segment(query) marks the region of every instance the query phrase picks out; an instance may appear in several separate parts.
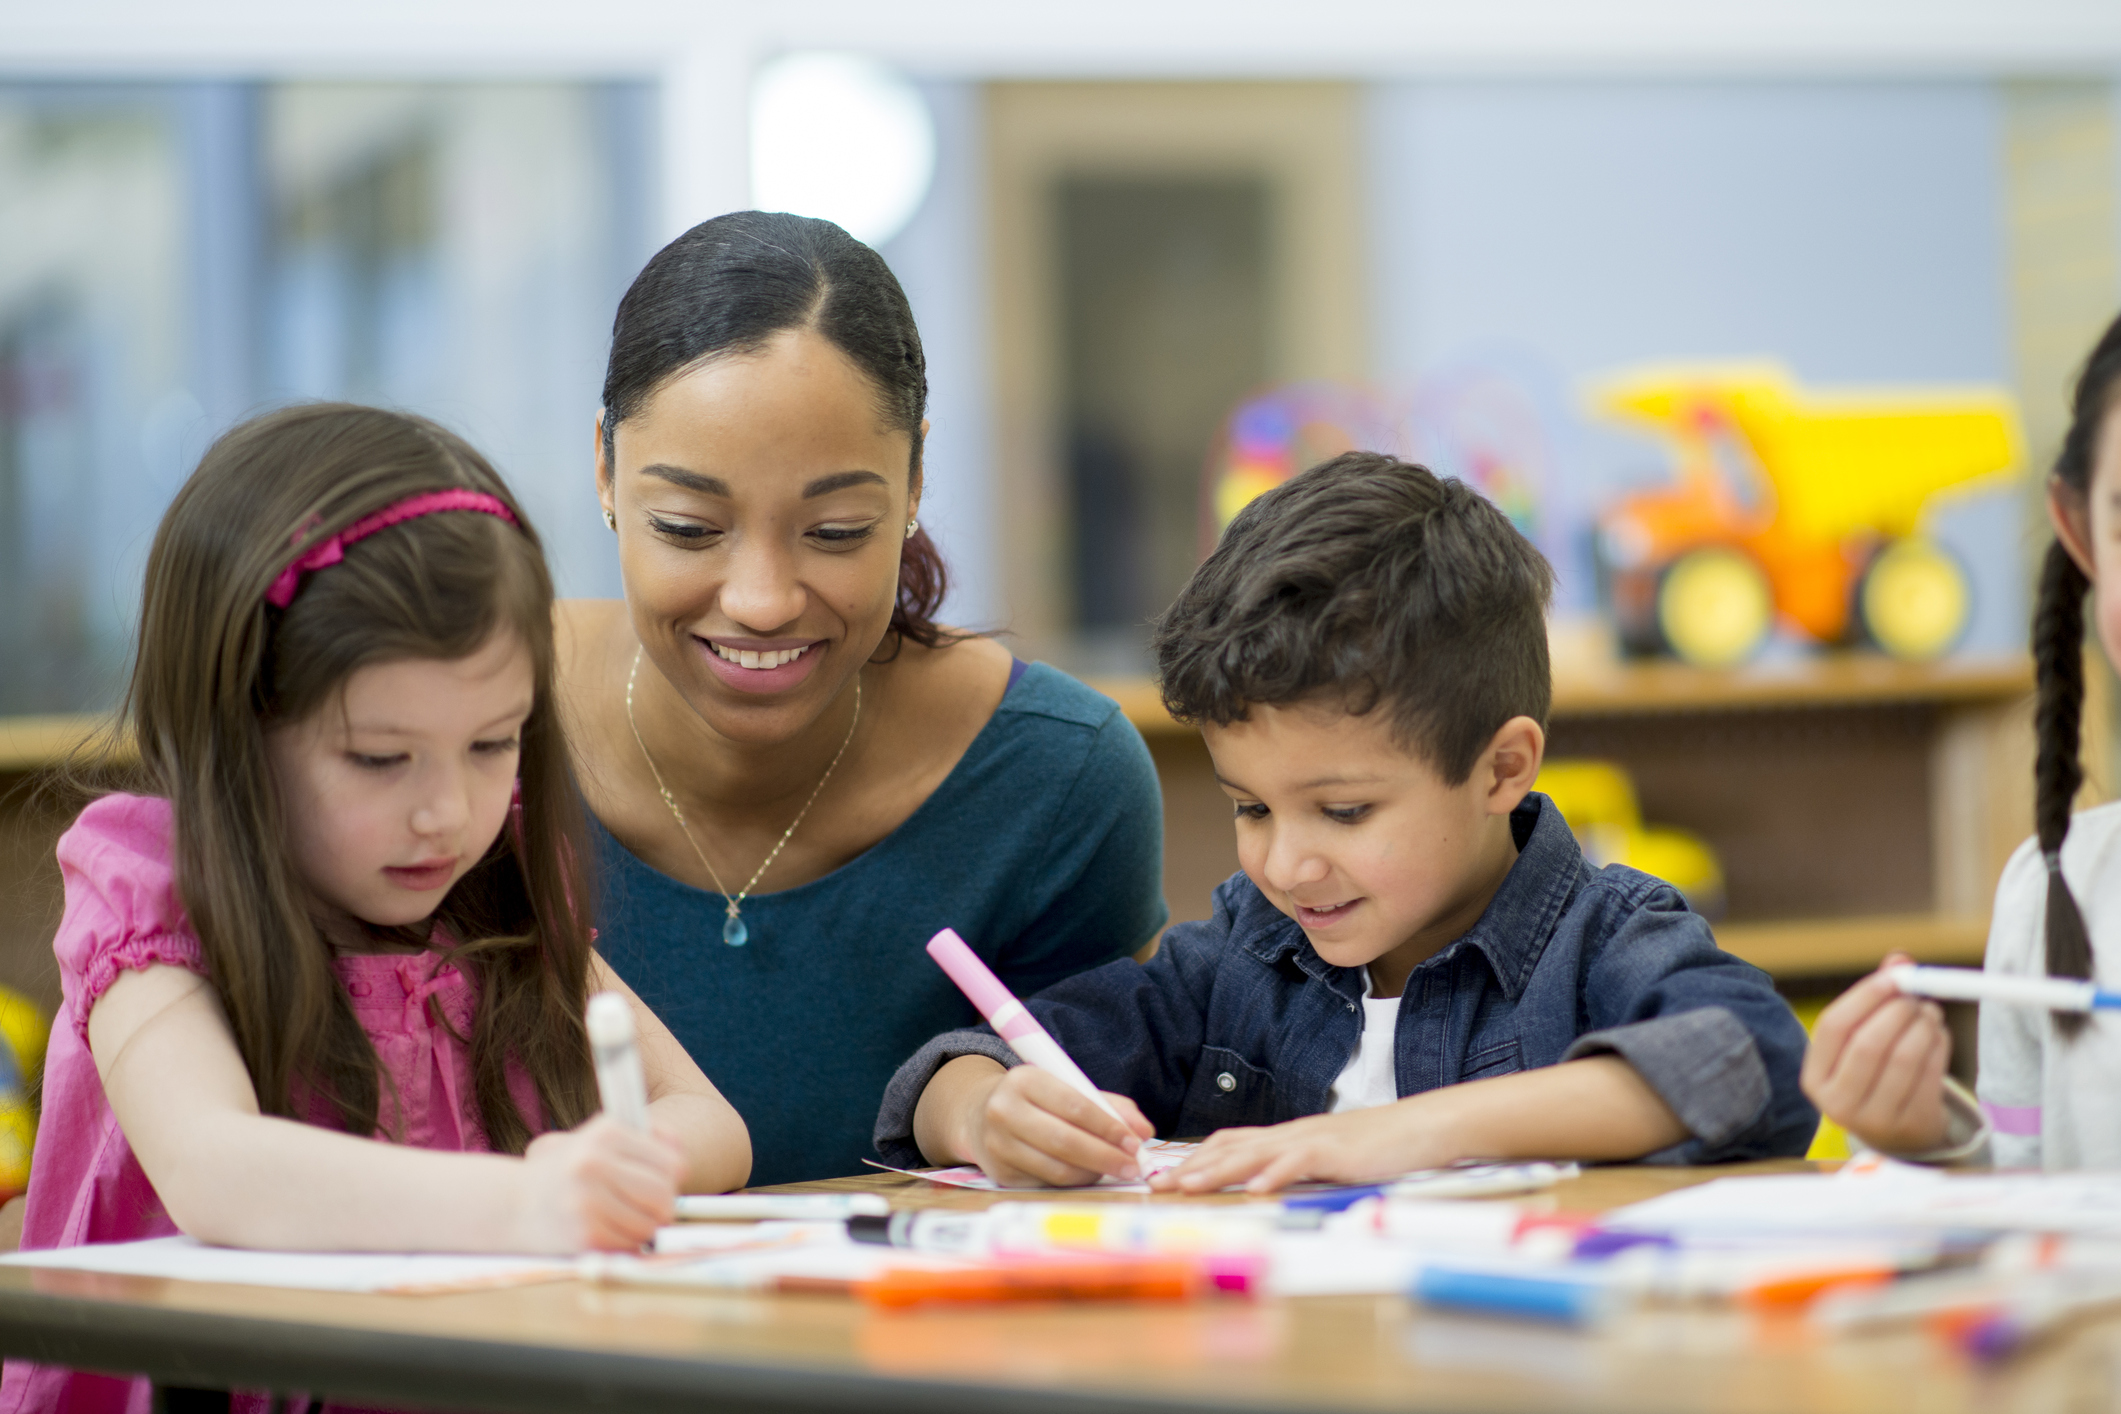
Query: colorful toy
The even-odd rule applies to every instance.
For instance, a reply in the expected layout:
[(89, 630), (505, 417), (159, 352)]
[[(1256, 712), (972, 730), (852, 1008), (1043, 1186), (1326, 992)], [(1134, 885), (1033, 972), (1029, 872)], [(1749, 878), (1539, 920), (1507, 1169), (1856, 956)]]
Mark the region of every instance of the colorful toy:
[(1250, 502), (1303, 469), (1353, 449), (1396, 451), (1402, 437), (1393, 411), (1378, 393), (1326, 381), (1281, 385), (1248, 399), (1234, 410), (1207, 462), (1202, 531), (1204, 556), (1237, 513)]
[(1285, 384), (1254, 395), (1234, 410), (1207, 462), (1203, 500), (1202, 553), (1210, 551), (1221, 532), (1245, 505), (1296, 473), (1349, 450), (1378, 451), (1423, 464), (1442, 476), (1459, 478), (1492, 500), (1553, 559), (1568, 547), (1543, 541), (1556, 480), (1553, 427), (1560, 398), (1542, 400), (1531, 376), (1487, 363), (1469, 362), (1434, 371), (1418, 383), (1392, 388), (1321, 382)]
[(1743, 663), (1763, 645), (1778, 618), (1821, 644), (1863, 641), (1905, 661), (1935, 658), (1956, 644), (1970, 617), (1973, 592), (1956, 558), (1922, 533), (1927, 511), (1947, 490), (2013, 477), (2024, 458), (2016, 401), (1989, 388), (1806, 391), (1773, 362), (1650, 369), (1605, 382), (1591, 396), (1595, 410), (1653, 431), (1676, 454), (1677, 484), (1627, 496), (1598, 519), (1597, 550), (1622, 646), (1635, 654), (1665, 651), (1701, 667)]
[(49, 1032), (48, 1022), (36, 1005), (17, 993), (0, 986), (0, 1202), (26, 1190), (37, 1122), (29, 1094), (30, 1083), (41, 1068)]
[(1694, 911), (1710, 917), (1720, 916), (1724, 902), (1724, 881), (1719, 859), (1706, 843), (1685, 830), (1644, 824), (1631, 777), (1619, 764), (1601, 760), (1556, 758), (1544, 762), (1534, 788), (1550, 797), (1576, 836), (1587, 860), (1596, 867), (1618, 863), (1653, 875), (1676, 887)]

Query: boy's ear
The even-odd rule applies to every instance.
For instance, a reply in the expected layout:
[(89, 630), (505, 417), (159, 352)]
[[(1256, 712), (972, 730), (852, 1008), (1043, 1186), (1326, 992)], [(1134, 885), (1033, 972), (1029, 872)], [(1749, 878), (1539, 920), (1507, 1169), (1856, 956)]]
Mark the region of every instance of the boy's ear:
[(1545, 734), (1539, 723), (1527, 716), (1518, 716), (1507, 720), (1491, 740), (1477, 770), (1485, 781), (1486, 808), (1490, 814), (1508, 815), (1530, 791), (1538, 775), (1544, 754)]

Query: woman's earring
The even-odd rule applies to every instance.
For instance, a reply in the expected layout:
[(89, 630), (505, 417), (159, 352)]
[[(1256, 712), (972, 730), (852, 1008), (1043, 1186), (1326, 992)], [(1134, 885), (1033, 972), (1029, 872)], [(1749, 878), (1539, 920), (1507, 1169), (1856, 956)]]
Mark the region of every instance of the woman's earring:
[(611, 508), (607, 507), (603, 511), (603, 517), (608, 528), (615, 532), (616, 528), (615, 512)]
[(917, 519), (909, 519), (906, 525), (906, 534), (909, 538), (918, 531), (919, 525)]

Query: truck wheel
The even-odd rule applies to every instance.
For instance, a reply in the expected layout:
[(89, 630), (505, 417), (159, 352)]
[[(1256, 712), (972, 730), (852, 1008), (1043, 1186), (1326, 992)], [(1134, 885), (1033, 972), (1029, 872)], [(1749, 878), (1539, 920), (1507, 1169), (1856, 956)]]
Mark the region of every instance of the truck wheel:
[(1751, 557), (1727, 546), (1695, 550), (1674, 561), (1661, 575), (1657, 592), (1657, 623), (1665, 644), (1676, 657), (1697, 667), (1718, 668), (1734, 666), (1751, 658), (1768, 636), (1775, 615), (1770, 587), (1765, 574)]
[(1925, 537), (1913, 536), (1893, 541), (1873, 557), (1856, 586), (1856, 620), (1864, 638), (1880, 650), (1902, 661), (1926, 661), (1940, 656), (1956, 644), (1967, 627), (1971, 610), (1971, 588), (1963, 567), (1951, 553)]

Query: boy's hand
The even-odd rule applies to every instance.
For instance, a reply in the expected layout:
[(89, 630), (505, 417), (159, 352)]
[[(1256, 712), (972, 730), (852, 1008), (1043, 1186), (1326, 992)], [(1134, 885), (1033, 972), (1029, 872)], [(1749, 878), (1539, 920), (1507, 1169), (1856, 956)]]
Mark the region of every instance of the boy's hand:
[(1007, 1187), (1080, 1186), (1107, 1175), (1128, 1179), (1141, 1177), (1134, 1155), (1143, 1139), (1153, 1137), (1155, 1131), (1128, 1097), (1107, 1093), (1104, 1098), (1128, 1120), (1130, 1131), (1076, 1090), (1036, 1066), (1020, 1065), (979, 1081), (965, 1094), (957, 1148), (996, 1182)]
[(1406, 1123), (1415, 1107), (1402, 1103), (1336, 1114), (1315, 1115), (1267, 1127), (1229, 1128), (1213, 1132), (1185, 1162), (1149, 1180), (1157, 1192), (1209, 1193), (1240, 1182), (1251, 1193), (1270, 1193), (1297, 1181), (1366, 1182), (1451, 1162), (1460, 1156), (1429, 1144), (1418, 1127)]
[(1821, 1011), (1803, 1062), (1800, 1079), (1803, 1091), (1823, 1113), (1867, 1144), (1886, 1152), (1917, 1153), (1944, 1145), (1949, 1131), (1942, 1086), (1952, 1046), (1941, 1009), (1934, 1001), (1903, 995), (1883, 974), (1885, 968), (1912, 961), (1903, 954), (1886, 957), (1879, 972), (1860, 981)]
[(523, 1251), (574, 1252), (593, 1250), (634, 1251), (653, 1237), (657, 1228), (673, 1220), (678, 1187), (686, 1162), (679, 1144), (661, 1134), (641, 1134), (601, 1114), (570, 1131), (545, 1134), (533, 1140), (525, 1150), (518, 1229)]

